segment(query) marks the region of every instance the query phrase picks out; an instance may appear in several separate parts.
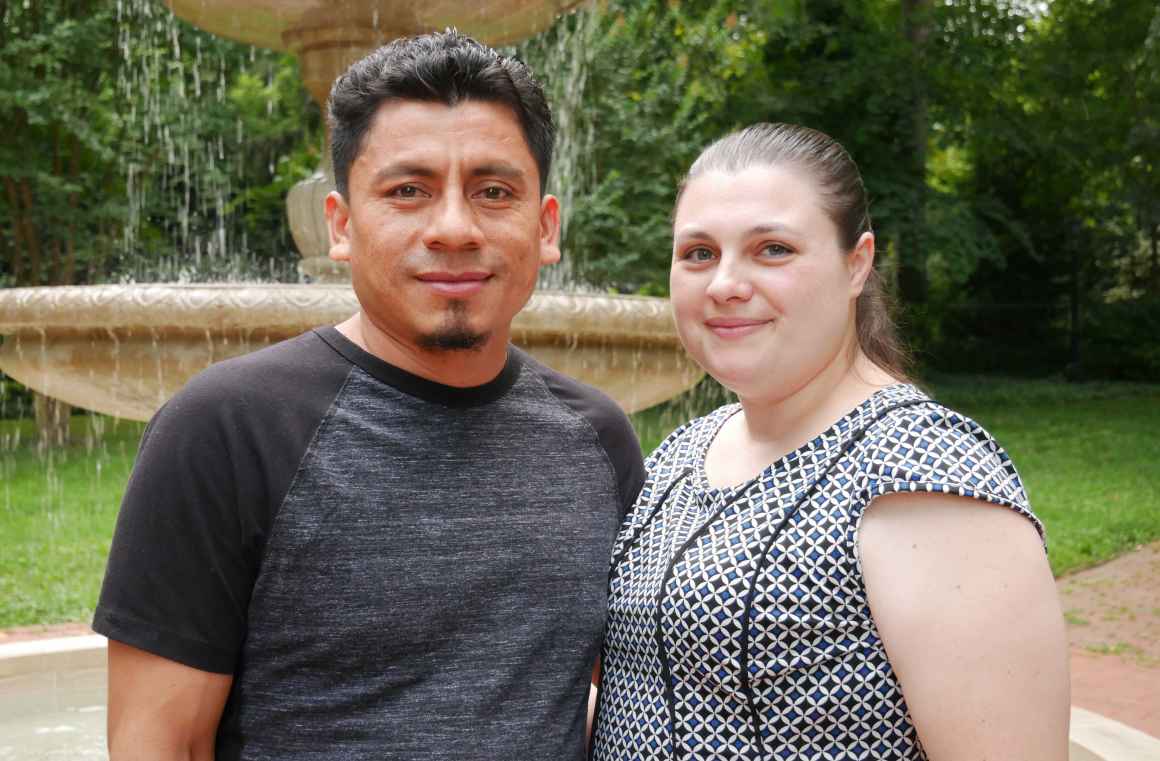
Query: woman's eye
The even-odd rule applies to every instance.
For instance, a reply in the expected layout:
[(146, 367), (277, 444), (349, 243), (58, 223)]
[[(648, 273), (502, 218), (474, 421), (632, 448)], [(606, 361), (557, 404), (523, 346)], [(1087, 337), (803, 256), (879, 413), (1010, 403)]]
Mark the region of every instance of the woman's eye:
[(713, 260), (715, 254), (709, 249), (702, 247), (698, 247), (686, 251), (684, 257), (686, 260), (697, 263), (702, 262), (707, 262)]
[(760, 252), (764, 255), (771, 258), (779, 258), (793, 253), (793, 251), (782, 244), (776, 243), (771, 243), (763, 246)]

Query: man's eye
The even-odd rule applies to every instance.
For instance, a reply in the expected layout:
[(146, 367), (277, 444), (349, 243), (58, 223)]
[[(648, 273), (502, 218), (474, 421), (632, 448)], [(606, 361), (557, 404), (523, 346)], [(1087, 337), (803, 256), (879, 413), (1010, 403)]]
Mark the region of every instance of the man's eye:
[(511, 192), (506, 188), (499, 186), (487, 186), (482, 192), (483, 197), (487, 200), (494, 200), (492, 201), (505, 200), (511, 196)]
[(420, 196), (421, 192), (417, 186), (407, 184), (407, 185), (400, 186), (391, 191), (391, 195), (403, 198), (416, 198)]

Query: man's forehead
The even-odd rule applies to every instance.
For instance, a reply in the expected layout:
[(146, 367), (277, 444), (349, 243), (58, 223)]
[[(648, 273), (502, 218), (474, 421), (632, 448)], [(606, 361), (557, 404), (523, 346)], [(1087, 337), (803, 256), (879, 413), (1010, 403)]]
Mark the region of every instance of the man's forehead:
[(408, 165), (433, 171), (452, 162), (474, 164), (489, 164), (503, 170), (527, 173), (536, 167), (521, 126), (511, 109), (504, 105), (485, 101), (466, 101), (450, 106), (441, 102), (396, 100), (383, 103), (376, 113), (356, 162), (378, 173), (390, 166)]
[(391, 100), (382, 104), (376, 112), (368, 132), (390, 138), (416, 141), (424, 138), (441, 137), (441, 133), (458, 133), (463, 136), (482, 135), (507, 139), (517, 137), (526, 144), (520, 122), (512, 109), (503, 104), (488, 101), (468, 100), (451, 105), (439, 101)]

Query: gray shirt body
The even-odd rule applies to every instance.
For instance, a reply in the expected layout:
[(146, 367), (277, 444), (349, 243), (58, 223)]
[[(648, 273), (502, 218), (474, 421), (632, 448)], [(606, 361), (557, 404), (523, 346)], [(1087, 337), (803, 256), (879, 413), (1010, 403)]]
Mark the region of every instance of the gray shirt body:
[(323, 329), (208, 370), (165, 407), (150, 425), (123, 505), (94, 628), (110, 637), (202, 669), (234, 674), (234, 683), (218, 732), (217, 759), (582, 759), (589, 679), (604, 628), (608, 559), (620, 521), (643, 481), (639, 449), (627, 420), (609, 399), (512, 349), (502, 374), (486, 386), (458, 390), (412, 376), (358, 349), (333, 329)]

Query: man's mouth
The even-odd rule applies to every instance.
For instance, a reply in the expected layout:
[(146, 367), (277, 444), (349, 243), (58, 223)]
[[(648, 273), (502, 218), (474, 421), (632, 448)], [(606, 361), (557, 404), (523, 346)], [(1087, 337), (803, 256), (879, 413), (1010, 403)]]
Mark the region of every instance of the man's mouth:
[(456, 297), (462, 297), (471, 295), (481, 290), (492, 277), (490, 273), (482, 271), (450, 272), (444, 271), (434, 271), (418, 274), (416, 278), (436, 293), (442, 295)]

